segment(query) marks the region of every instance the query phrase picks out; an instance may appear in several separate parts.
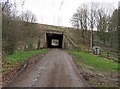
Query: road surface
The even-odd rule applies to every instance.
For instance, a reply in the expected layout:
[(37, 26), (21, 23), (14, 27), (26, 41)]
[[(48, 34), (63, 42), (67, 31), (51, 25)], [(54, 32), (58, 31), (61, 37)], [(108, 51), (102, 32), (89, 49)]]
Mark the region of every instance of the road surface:
[(42, 60), (37, 63), (37, 64), (30, 68), (26, 68), (23, 72), (8, 85), (10, 87), (87, 87), (89, 86), (86, 82), (78, 72), (78, 71), (72, 59), (72, 56), (68, 54), (68, 53), (63, 50), (58, 49), (54, 49), (52, 50), (43, 57)]

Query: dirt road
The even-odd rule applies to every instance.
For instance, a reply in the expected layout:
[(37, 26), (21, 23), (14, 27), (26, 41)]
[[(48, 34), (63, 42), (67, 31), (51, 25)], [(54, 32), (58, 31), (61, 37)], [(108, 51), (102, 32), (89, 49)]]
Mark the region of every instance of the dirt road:
[(26, 68), (23, 73), (22, 73), (7, 86), (12, 87), (87, 87), (89, 86), (79, 74), (75, 65), (72, 59), (72, 56), (71, 56), (63, 50), (54, 49), (52, 50), (43, 57), (42, 60), (37, 63), (37, 64), (30, 68)]

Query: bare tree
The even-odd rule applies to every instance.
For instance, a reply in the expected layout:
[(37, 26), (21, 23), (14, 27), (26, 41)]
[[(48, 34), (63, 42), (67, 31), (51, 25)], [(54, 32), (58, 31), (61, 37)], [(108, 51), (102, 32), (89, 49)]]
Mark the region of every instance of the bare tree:
[(72, 20), (71, 20), (73, 25), (78, 28), (81, 29), (82, 33), (81, 34), (82, 40), (83, 38), (83, 43), (85, 43), (85, 39), (86, 31), (88, 28), (88, 10), (89, 12), (87, 5), (84, 4), (82, 5), (78, 8), (76, 13), (73, 15)]
[(72, 17), (71, 22), (74, 27), (78, 27), (76, 28), (79, 29), (79, 17), (78, 13), (74, 13), (74, 15)]
[(4, 10), (7, 5), (8, 7), (9, 0), (8, 0), (4, 2), (2, 2), (2, 12)]
[(36, 20), (36, 18), (34, 14), (31, 13), (33, 12), (27, 11), (23, 13), (22, 16), (23, 21), (30, 22), (30, 23), (34, 23)]
[[(106, 8), (105, 6), (103, 7), (98, 8), (96, 14), (97, 12), (96, 21), (97, 25), (96, 25), (98, 33), (98, 36), (101, 42), (102, 41), (106, 46), (106, 43), (108, 39), (107, 34), (106, 36), (106, 32), (107, 32), (112, 28), (109, 28), (110, 21), (112, 10), (109, 5), (108, 5), (106, 3)], [(109, 6), (109, 10), (108, 7), (108, 6)]]
[(35, 15), (33, 15), (30, 11), (25, 13), (24, 16), (22, 15), (24, 19), (24, 20), (19, 17), (21, 17), (18, 13), (17, 15), (18, 11), (16, 10), (17, 6), (15, 0), (14, 2), (10, 3), (12, 2), (3, 2), (2, 9), (2, 34), (3, 38), (2, 43), (3, 47), (2, 45), (3, 50), (5, 53), (6, 54), (10, 54), (14, 53), (17, 49), (19, 45), (29, 44), (31, 40), (31, 43), (36, 36), (37, 30), (36, 32), (36, 27), (35, 23), (36, 19)]
[(96, 22), (95, 18), (96, 16), (96, 10), (95, 3), (91, 3), (90, 8), (89, 15), (89, 19), (88, 17), (89, 21), (89, 26), (91, 31), (90, 32), (90, 48), (92, 51), (93, 44), (94, 46), (93, 41), (93, 30), (95, 26)]
[(3, 36), (2, 34), (3, 38), (3, 41), (2, 39), (3, 42), (2, 41), (3, 44), (3, 50), (7, 53), (5, 54), (10, 54), (14, 52), (16, 48), (17, 42), (17, 38), (15, 33), (17, 32), (15, 23), (16, 23), (14, 17), (13, 19), (13, 13), (14, 13), (14, 15), (17, 13), (14, 12), (13, 11), (13, 4), (7, 1), (7, 3), (5, 2), (4, 6), (3, 4), (2, 13), (2, 17), (3, 17), (2, 21), (2, 25), (3, 31), (2, 30)]
[(110, 7), (110, 5), (105, 3), (103, 7), (103, 3), (91, 2), (93, 3), (84, 4), (80, 6), (77, 10), (77, 11), (73, 16), (71, 21), (72, 21), (73, 26), (78, 27), (76, 28), (82, 29), (82, 35), (81, 33), (83, 40), (83, 44), (85, 40), (86, 30), (90, 30), (90, 40), (89, 38), (90, 44), (90, 48), (91, 50), (94, 45), (93, 42), (94, 42), (93, 39), (94, 41), (93, 37), (94, 39), (93, 34), (93, 30), (96, 29), (99, 31), (99, 35), (101, 34), (101, 36), (99, 36), (102, 41), (105, 43), (106, 41), (105, 42), (106, 37), (105, 32), (108, 31), (109, 22), (110, 16), (112, 14), (109, 14), (113, 12), (112, 11)]

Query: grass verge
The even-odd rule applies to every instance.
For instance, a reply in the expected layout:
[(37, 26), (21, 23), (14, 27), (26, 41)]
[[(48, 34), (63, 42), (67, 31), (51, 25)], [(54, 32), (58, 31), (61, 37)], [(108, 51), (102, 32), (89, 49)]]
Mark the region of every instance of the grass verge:
[(81, 64), (81, 63), (85, 65), (91, 66), (96, 69), (106, 71), (118, 71), (119, 67), (118, 69), (118, 63), (111, 61), (105, 58), (99, 57), (101, 56), (96, 56), (91, 54), (80, 51), (72, 51), (74, 50), (70, 51), (69, 50), (70, 54), (71, 54), (77, 57), (78, 57), (78, 61), (77, 59), (76, 62), (77, 64)]
[(14, 54), (6, 56), (3, 60), (2, 63), (3, 63), (2, 70), (3, 74), (9, 72), (11, 70), (17, 65), (21, 64), (25, 62), (25, 60), (27, 60), (35, 55), (46, 53), (49, 51), (46, 49), (42, 49), (40, 50), (26, 51), (19, 52), (15, 52)]

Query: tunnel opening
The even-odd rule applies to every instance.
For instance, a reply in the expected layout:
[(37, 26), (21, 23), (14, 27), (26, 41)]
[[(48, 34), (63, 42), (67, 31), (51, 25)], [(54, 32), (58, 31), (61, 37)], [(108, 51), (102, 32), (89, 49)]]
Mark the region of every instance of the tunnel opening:
[(62, 48), (63, 38), (63, 34), (50, 33), (46, 33), (47, 47), (48, 48)]

